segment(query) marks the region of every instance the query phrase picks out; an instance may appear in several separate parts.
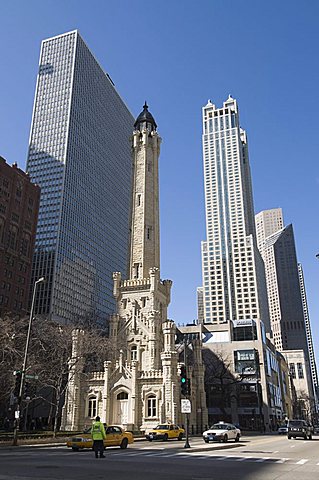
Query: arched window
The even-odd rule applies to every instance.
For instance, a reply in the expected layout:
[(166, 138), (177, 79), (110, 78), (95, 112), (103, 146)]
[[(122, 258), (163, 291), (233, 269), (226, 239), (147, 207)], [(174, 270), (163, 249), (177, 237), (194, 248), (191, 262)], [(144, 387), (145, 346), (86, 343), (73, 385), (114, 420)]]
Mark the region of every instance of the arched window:
[(131, 361), (137, 361), (137, 346), (135, 345), (134, 344), (131, 348)]
[(88, 403), (88, 417), (92, 418), (96, 417), (97, 413), (97, 401), (96, 397), (90, 397)]
[(126, 392), (122, 392), (124, 391), (120, 392), (117, 396), (117, 400), (127, 400), (128, 398), (128, 393)]
[(147, 399), (147, 416), (150, 417), (156, 417), (157, 415), (156, 400), (156, 396), (152, 394), (153, 395), (149, 395)]

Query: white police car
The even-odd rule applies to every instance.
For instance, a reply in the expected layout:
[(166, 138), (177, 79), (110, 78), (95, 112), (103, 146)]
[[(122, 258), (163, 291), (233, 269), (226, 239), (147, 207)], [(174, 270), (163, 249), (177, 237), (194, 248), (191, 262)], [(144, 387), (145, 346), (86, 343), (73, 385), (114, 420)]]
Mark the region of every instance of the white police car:
[(229, 440), (235, 440), (235, 443), (239, 441), (241, 436), (241, 432), (239, 428), (232, 424), (223, 422), (219, 422), (214, 424), (211, 428), (204, 432), (203, 433), (203, 439), (207, 444), (211, 441), (227, 442)]

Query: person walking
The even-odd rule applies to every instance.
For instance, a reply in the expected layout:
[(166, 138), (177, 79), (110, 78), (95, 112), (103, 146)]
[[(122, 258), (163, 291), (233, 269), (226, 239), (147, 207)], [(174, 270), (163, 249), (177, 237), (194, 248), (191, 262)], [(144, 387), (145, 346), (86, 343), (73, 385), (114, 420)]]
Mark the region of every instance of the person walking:
[(91, 435), (93, 440), (93, 447), (95, 454), (95, 458), (99, 458), (97, 457), (100, 456), (100, 458), (105, 458), (104, 453), (104, 445), (103, 441), (106, 437), (105, 429), (103, 423), (99, 420), (101, 419), (98, 415), (92, 425), (91, 431)]

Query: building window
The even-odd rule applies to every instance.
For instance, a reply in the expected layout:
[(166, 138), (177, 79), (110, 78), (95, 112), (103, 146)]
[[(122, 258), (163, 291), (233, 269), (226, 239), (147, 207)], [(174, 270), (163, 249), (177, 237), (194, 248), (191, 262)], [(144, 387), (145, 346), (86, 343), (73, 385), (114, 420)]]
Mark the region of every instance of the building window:
[(303, 367), (302, 363), (297, 363), (298, 378), (301, 379), (305, 378), (304, 377)]
[(97, 401), (96, 397), (90, 397), (88, 403), (88, 415), (91, 419), (92, 418), (96, 417), (97, 413)]
[(124, 391), (120, 392), (117, 396), (117, 400), (128, 400), (128, 393), (126, 392), (122, 392)]
[(154, 395), (150, 395), (147, 399), (147, 416), (150, 417), (156, 417), (156, 396)]
[(137, 361), (137, 346), (135, 345), (134, 344), (131, 348), (131, 361)]
[(295, 363), (294, 365), (294, 363), (290, 363), (289, 366), (290, 374), (293, 379), (297, 378), (296, 377)]

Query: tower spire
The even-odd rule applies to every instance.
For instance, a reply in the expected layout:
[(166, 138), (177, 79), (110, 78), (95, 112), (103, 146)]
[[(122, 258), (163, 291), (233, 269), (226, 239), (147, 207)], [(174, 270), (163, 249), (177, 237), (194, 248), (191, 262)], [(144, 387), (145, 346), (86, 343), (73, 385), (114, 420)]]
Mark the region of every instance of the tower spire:
[(146, 100), (142, 111), (135, 121), (132, 141), (133, 161), (134, 165), (133, 184), (132, 213), (130, 254), (130, 278), (148, 278), (150, 269), (154, 267), (159, 269), (160, 265), (159, 224), (159, 197), (158, 174), (158, 160), (160, 152), (160, 147), (161, 139), (156, 131), (157, 125), (152, 114), (149, 112)]

